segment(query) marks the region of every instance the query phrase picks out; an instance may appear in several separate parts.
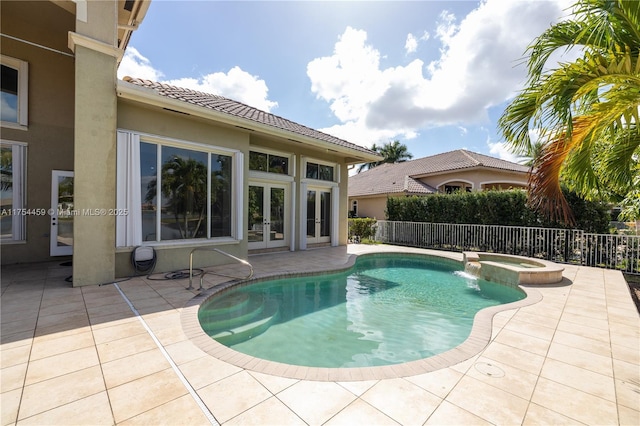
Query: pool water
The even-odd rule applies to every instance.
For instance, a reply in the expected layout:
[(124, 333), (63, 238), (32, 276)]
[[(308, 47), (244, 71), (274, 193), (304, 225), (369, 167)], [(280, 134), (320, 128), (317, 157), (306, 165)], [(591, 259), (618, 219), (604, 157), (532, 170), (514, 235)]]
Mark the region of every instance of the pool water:
[(443, 259), (419, 256), (379, 255), (359, 258), (353, 268), (347, 272), (267, 281), (233, 289), (205, 302), (198, 312), (200, 323), (206, 333), (234, 350), (259, 358), (283, 363), (313, 367), (358, 367), (391, 365), (433, 356), (458, 346), (469, 336), (475, 314), (482, 308), (521, 300), (526, 296), (521, 290), (486, 281), (464, 274), (459, 263)]

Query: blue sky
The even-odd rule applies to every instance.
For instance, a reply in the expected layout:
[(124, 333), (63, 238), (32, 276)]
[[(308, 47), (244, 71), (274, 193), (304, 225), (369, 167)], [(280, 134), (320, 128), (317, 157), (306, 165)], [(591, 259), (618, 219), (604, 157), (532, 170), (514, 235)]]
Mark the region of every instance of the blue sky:
[(506, 148), (496, 128), (497, 121), (508, 102), (523, 86), (526, 76), (526, 66), (518, 65), (526, 48), (535, 37), (567, 14), (568, 0), (403, 1), (349, 2), (281, 1), (183, 1), (153, 0), (141, 26), (132, 37), (118, 73), (120, 78), (126, 75), (154, 80), (225, 96), (364, 146), (400, 140), (416, 158), (462, 148), (511, 160), (517, 159)]

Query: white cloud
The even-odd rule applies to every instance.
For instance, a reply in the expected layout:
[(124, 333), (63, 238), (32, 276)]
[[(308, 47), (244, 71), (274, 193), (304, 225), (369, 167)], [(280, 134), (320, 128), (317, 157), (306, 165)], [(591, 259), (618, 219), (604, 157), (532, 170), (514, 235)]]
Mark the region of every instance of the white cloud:
[(416, 52), (418, 46), (418, 42), (414, 35), (410, 33), (409, 33), (406, 40), (405, 45), (405, 50), (407, 54)]
[(126, 50), (118, 69), (117, 76), (121, 79), (126, 76), (137, 78), (146, 79), (154, 81), (159, 81), (163, 76), (162, 72), (152, 67), (150, 60), (140, 54), (136, 48), (129, 46)]
[(184, 78), (165, 81), (168, 84), (223, 96), (241, 102), (267, 112), (278, 106), (277, 102), (268, 99), (268, 88), (266, 82), (258, 77), (250, 74), (239, 67), (235, 66), (227, 73), (219, 72), (206, 75), (198, 79), (192, 78)]
[(516, 163), (520, 163), (527, 159), (512, 153), (507, 143), (503, 142), (497, 142), (493, 143), (487, 140), (487, 144), (489, 147), (489, 152), (494, 155), (501, 159), (512, 162)]
[[(385, 68), (380, 67), (380, 52), (368, 42), (366, 31), (348, 27), (335, 45), (332, 55), (314, 59), (307, 65), (307, 74), (311, 81), (311, 88), (318, 98), (327, 101), (341, 124), (331, 128), (332, 133), (343, 138), (345, 133), (356, 134), (350, 141), (365, 145), (395, 137), (416, 133), (421, 129), (449, 125), (471, 125), (489, 122), (487, 108), (503, 104), (521, 89), (526, 77), (526, 67), (516, 66), (530, 43), (547, 28), (565, 14), (566, 0), (520, 2), (505, 2), (498, 0), (486, 0), (459, 22), (452, 13), (445, 11), (439, 16), (434, 38), (440, 42), (440, 57), (425, 64), (427, 57), (415, 59), (408, 64)], [(405, 48), (407, 52), (417, 46), (414, 35), (409, 34)]]
[(278, 103), (268, 99), (268, 88), (265, 81), (243, 70), (237, 66), (230, 69), (228, 73), (221, 72), (211, 73), (197, 79), (189, 77), (177, 79), (161, 81), (164, 76), (163, 72), (154, 68), (149, 60), (141, 54), (133, 47), (129, 46), (126, 51), (118, 70), (118, 78), (128, 76), (156, 81), (176, 86), (219, 95), (235, 100), (268, 112), (272, 109), (277, 107)]
[(430, 39), (430, 34), (426, 31), (424, 31), (423, 35), (418, 38), (411, 33), (408, 34), (407, 37), (404, 48), (405, 48), (405, 53), (408, 54), (415, 53), (418, 47), (419, 41), (426, 41)]

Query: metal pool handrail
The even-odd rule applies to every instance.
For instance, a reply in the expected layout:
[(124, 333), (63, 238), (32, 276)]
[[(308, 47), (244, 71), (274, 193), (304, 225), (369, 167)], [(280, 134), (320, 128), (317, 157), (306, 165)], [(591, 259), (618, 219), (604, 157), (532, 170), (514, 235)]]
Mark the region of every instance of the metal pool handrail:
[(193, 270), (193, 256), (194, 252), (199, 251), (211, 251), (216, 252), (232, 259), (242, 264), (247, 266), (249, 269), (249, 275), (243, 277), (239, 277), (233, 276), (217, 273), (210, 271), (203, 271), (200, 275), (200, 284), (199, 291), (203, 290), (203, 281), (204, 275), (208, 273), (210, 274), (232, 278), (237, 279), (248, 279), (252, 277), (254, 273), (253, 267), (249, 262), (245, 260), (232, 255), (217, 248), (198, 247), (193, 249), (190, 253), (189, 266), (189, 287), (186, 289), (192, 290), (193, 288), (192, 284)]

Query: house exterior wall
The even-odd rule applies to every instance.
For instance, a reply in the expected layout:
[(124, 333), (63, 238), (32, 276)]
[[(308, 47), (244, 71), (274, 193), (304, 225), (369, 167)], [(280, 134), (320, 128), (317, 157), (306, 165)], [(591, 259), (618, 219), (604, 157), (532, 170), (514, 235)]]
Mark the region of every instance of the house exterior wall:
[(258, 149), (271, 149), (283, 152), (294, 153), (296, 160), (296, 173), (294, 179), (295, 186), (296, 212), (294, 216), (296, 233), (294, 237), (294, 250), (301, 250), (299, 233), (304, 219), (300, 217), (300, 204), (305, 201), (300, 196), (299, 191), (303, 182), (307, 182), (308, 185), (314, 186), (326, 186), (326, 182), (310, 182), (305, 179), (304, 160), (308, 159), (311, 161), (315, 160), (335, 164), (336, 169), (335, 172), (339, 174), (340, 178), (337, 186), (339, 191), (338, 208), (339, 213), (338, 222), (338, 236), (337, 234), (338, 245), (346, 245), (348, 237), (348, 174), (347, 166), (339, 156), (327, 153), (326, 150), (317, 150), (305, 145), (287, 140), (273, 138), (269, 138), (257, 135), (252, 135), (251, 140), (251, 147)]
[[(305, 200), (300, 197), (300, 186), (304, 181), (304, 159), (335, 163), (336, 173), (340, 173), (340, 182), (336, 185), (339, 189), (337, 228), (338, 228), (337, 243), (344, 246), (347, 242), (347, 210), (348, 206), (347, 185), (347, 167), (339, 157), (284, 139), (263, 136), (230, 126), (217, 124), (210, 121), (122, 99), (118, 101), (117, 125), (119, 129), (135, 132), (143, 135), (150, 135), (161, 139), (167, 138), (189, 143), (195, 143), (236, 150), (244, 154), (243, 187), (243, 217), (237, 218), (245, 231), (243, 239), (236, 242), (217, 242), (213, 240), (199, 240), (187, 243), (153, 243), (158, 258), (155, 271), (164, 272), (188, 268), (189, 254), (194, 247), (213, 246), (238, 257), (246, 258), (249, 252), (246, 238), (248, 203), (248, 188), (251, 178), (249, 168), (249, 155), (251, 150), (270, 150), (295, 155), (295, 161), (291, 166), (295, 168), (295, 175), (292, 179), (293, 187), (289, 195), (295, 200), (292, 218), (295, 232), (288, 237), (292, 239), (292, 243), (280, 249), (287, 250), (291, 245), (294, 250), (300, 250), (301, 227), (300, 206)], [(130, 260), (132, 248), (118, 248), (116, 252), (116, 262), (115, 273), (117, 277), (130, 275), (134, 272)], [(206, 267), (230, 262), (227, 258), (205, 253), (194, 254), (194, 267)], [(320, 186), (328, 184), (322, 182), (315, 182)]]
[[(117, 128), (164, 138), (169, 138), (185, 142), (191, 142), (218, 147), (238, 150), (244, 153), (247, 160), (249, 151), (249, 136), (248, 132), (228, 127), (217, 126), (213, 123), (202, 119), (190, 118), (182, 114), (120, 100), (118, 104)], [(232, 243), (225, 243), (205, 242), (201, 241), (179, 245), (170, 243), (154, 245), (157, 257), (156, 271), (163, 272), (184, 269), (189, 267), (189, 254), (193, 248), (205, 245), (212, 245), (235, 256), (246, 258), (247, 250), (246, 240)], [(132, 249), (118, 249), (116, 255), (116, 277), (127, 276), (134, 272), (130, 260)], [(229, 259), (204, 252), (194, 254), (194, 267), (210, 266), (222, 263), (227, 263)], [(246, 184), (248, 176), (248, 170), (245, 166), (244, 177), (244, 211), (246, 211), (248, 201), (246, 193)], [(246, 229), (246, 218), (239, 218), (242, 222)]]
[[(51, 170), (73, 170), (74, 114), (74, 57), (8, 38), (2, 37), (2, 55), (28, 62), (28, 127), (24, 130), (2, 126), (0, 138), (4, 141), (25, 143), (27, 147), (26, 209), (47, 209), (51, 208)], [(72, 55), (67, 46), (67, 33), (74, 29), (75, 18), (72, 14), (48, 1), (2, 2), (1, 25), (4, 34), (44, 46)], [(2, 264), (58, 260), (69, 260), (64, 258), (52, 258), (49, 254), (49, 238), (51, 219), (49, 215), (26, 215), (26, 241), (17, 243), (2, 243)]]
[(358, 217), (365, 218), (363, 217), (374, 218), (380, 220), (386, 219), (386, 209), (387, 195), (385, 194), (379, 196), (365, 197), (350, 197), (349, 200), (350, 205), (356, 199), (358, 203)]
[(423, 182), (443, 192), (445, 185), (456, 185), (457, 183), (464, 184), (471, 187), (473, 191), (483, 190), (486, 183), (491, 183), (492, 185), (499, 186), (503, 189), (508, 189), (511, 187), (526, 187), (527, 183), (527, 178), (526, 174), (492, 169), (482, 169), (463, 170), (429, 176), (419, 179)]

